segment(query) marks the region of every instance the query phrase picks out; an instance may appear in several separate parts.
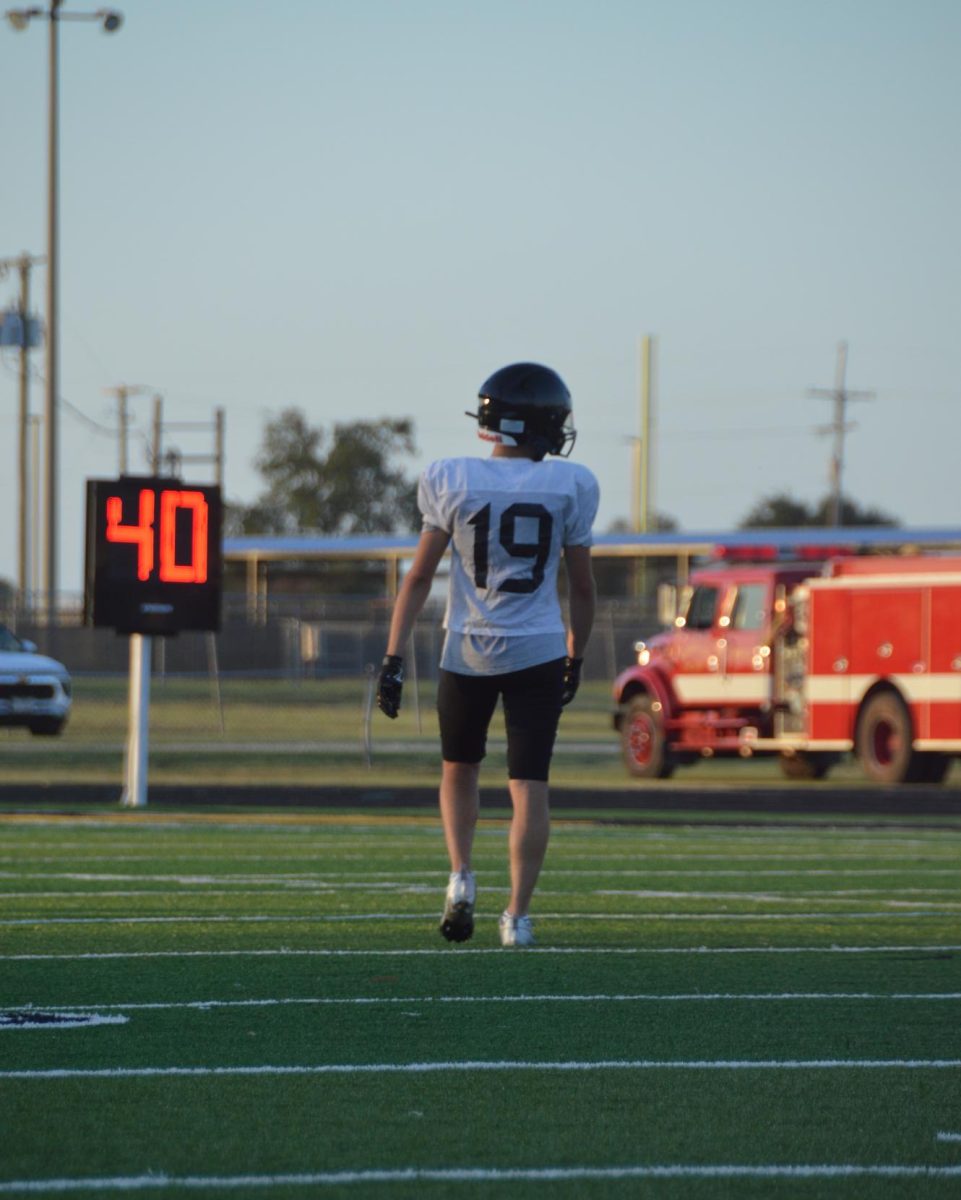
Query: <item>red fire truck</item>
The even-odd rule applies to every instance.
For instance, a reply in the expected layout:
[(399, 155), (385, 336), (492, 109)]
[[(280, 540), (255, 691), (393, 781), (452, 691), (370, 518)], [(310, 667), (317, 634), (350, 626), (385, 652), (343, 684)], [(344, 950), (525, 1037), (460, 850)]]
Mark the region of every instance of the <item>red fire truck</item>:
[(672, 628), (636, 645), (637, 661), (614, 681), (615, 727), (619, 729), (627, 771), (638, 778), (666, 778), (678, 764), (712, 756), (778, 754), (785, 775), (795, 779), (821, 778), (845, 753), (854, 751), (867, 778), (878, 783), (942, 782), (953, 756), (961, 755), (961, 557), (838, 557), (822, 565), (782, 564), (707, 567), (692, 573), (689, 596)]

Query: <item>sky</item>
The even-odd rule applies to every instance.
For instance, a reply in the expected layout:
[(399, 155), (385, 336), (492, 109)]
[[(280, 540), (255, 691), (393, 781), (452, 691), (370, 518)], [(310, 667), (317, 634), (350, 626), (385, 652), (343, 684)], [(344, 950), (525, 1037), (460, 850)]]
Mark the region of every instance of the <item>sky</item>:
[[(152, 393), (163, 394), (165, 422), (202, 425), (165, 436), (186, 455), (210, 455), (215, 408), (226, 410), (226, 497), (247, 504), (262, 490), (253, 462), (269, 417), (296, 405), (314, 425), (387, 417), (412, 417), (419, 451), (407, 464), (411, 477), (437, 456), (487, 453), (466, 416), (482, 381), (502, 364), (527, 359), (552, 365), (570, 386), (579, 435), (573, 456), (596, 471), (603, 491), (597, 529), (631, 516), (632, 440), (639, 434), (639, 344), (645, 334), (657, 339), (653, 506), (691, 532), (734, 528), (761, 498), (782, 492), (813, 504), (829, 492), (831, 403), (808, 392), (833, 385), (838, 342), (848, 342), (847, 386), (873, 395), (848, 407), (844, 492), (910, 526), (959, 524), (961, 423), (961, 154), (961, 3), (946, 0), (438, 0), (119, 0), (125, 24), (113, 35), (80, 21), (61, 27), (61, 338), (60, 587), (82, 588), (84, 479), (118, 474), (115, 386), (135, 383), (151, 390), (132, 399), (131, 467), (143, 471)], [(18, 33), (0, 26), (0, 259), (46, 250), (46, 23)], [(9, 349), (0, 364), (0, 578), (16, 579), (17, 358)], [(43, 412), (43, 351), (33, 352), (32, 411)], [(0, 309), (16, 303), (17, 277), (0, 278)], [(46, 272), (36, 269), (32, 291), (42, 315)], [(186, 478), (205, 483), (213, 468), (198, 462)]]

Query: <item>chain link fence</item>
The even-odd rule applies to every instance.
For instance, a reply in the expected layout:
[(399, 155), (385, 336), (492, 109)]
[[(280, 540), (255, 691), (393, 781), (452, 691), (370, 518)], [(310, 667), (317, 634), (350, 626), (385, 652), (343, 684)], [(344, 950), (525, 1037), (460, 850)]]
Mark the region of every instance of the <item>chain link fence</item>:
[[(217, 634), (188, 633), (151, 640), (150, 736), (152, 775), (172, 779), (244, 779), (258, 764), (279, 778), (298, 778), (309, 769), (323, 774), (324, 763), (361, 762), (369, 732), (374, 677), (386, 645), (392, 603), (382, 599), (276, 597), (251, 622), (244, 596), (226, 598), (221, 629)], [(32, 621), (26, 615), (8, 610), (4, 623), (68, 669), (72, 682), (72, 712), (60, 737), (32, 736), (28, 729), (0, 727), (0, 778), (6, 784), (121, 779), (128, 726), (130, 638), (83, 626), (79, 608), (64, 610), (55, 626)], [(601, 600), (585, 662), (583, 696), (568, 726), (580, 739), (611, 742), (609, 687), (615, 675), (632, 661), (634, 641), (659, 629), (655, 613), (639, 603)], [(435, 688), (442, 641), (443, 602), (432, 602), (424, 609), (407, 653), (408, 679), (401, 719), (388, 723), (376, 718), (378, 737), (432, 750), (436, 748)]]

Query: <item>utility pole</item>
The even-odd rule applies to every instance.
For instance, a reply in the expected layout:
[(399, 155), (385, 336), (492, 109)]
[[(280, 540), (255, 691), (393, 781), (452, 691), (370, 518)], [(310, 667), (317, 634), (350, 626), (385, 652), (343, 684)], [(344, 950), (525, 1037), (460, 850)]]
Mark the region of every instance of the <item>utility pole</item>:
[(162, 419), (163, 405), (163, 397), (158, 394), (153, 397), (153, 429), (150, 447), (150, 459), (151, 475), (159, 476), (162, 454), (162, 439), (163, 423)]
[(119, 475), (128, 474), (129, 462), (128, 444), (129, 426), (128, 398), (132, 396), (146, 393), (153, 390), (143, 385), (132, 385), (122, 384), (115, 387), (105, 389), (105, 394), (117, 396), (118, 406), (118, 453)]
[(835, 527), (841, 526), (843, 503), (843, 481), (845, 434), (855, 428), (857, 424), (846, 422), (846, 410), (848, 401), (874, 399), (874, 392), (847, 390), (845, 383), (848, 346), (846, 340), (838, 343), (834, 389), (814, 388), (808, 389), (808, 395), (832, 400), (834, 405), (832, 424), (818, 428), (818, 433), (833, 434), (833, 445), (830, 475), (832, 502), (831, 524)]
[(59, 441), (58, 425), (59, 381), (59, 26), (63, 20), (97, 22), (106, 33), (116, 32), (122, 22), (122, 14), (105, 9), (85, 13), (62, 12), (63, 0), (49, 0), (49, 7), (7, 10), (6, 17), (14, 31), (24, 31), (34, 18), (48, 21), (47, 220), (46, 393), (44, 430), (46, 442), (46, 536), (44, 549), (45, 571), (45, 623), (55, 626), (58, 591)]
[[(641, 344), (640, 375), (640, 424), (639, 435), (634, 439), (632, 524), (634, 533), (645, 533), (649, 531), (651, 513), (652, 428), (653, 424), (655, 366), (656, 360), (656, 339), (650, 335), (644, 335)], [(635, 560), (634, 581), (635, 596), (641, 598), (646, 592), (646, 559)]]
[(18, 345), (20, 354), (19, 365), (18, 469), (18, 588), (20, 605), (24, 607), (29, 587), (28, 568), (30, 540), (28, 534), (28, 500), (29, 478), (28, 462), (29, 386), (29, 365), (28, 352), (34, 343), (32, 335), (34, 323), (30, 315), (30, 274), (32, 267), (47, 261), (43, 256), (32, 256), (24, 253), (19, 258), (0, 260), (0, 277), (11, 269), (19, 270), (20, 286), (18, 305), (19, 329)]
[[(162, 429), (186, 432), (212, 431), (214, 438), (213, 454), (183, 454), (172, 447), (163, 454), (164, 463), (170, 462), (172, 471), (175, 466), (178, 470), (186, 463), (214, 463), (214, 482), (223, 489), (225, 472), (225, 411), (221, 406), (214, 409), (214, 420), (210, 422), (188, 421), (167, 423)], [(155, 436), (159, 444), (160, 433), (159, 428)]]
[(30, 436), (31, 476), (32, 485), (31, 490), (30, 543), (32, 550), (30, 557), (30, 588), (33, 596), (39, 595), (40, 589), (40, 557), (39, 550), (41, 531), (41, 488), (40, 484), (41, 470), (41, 449), (42, 417), (38, 414), (29, 416)]

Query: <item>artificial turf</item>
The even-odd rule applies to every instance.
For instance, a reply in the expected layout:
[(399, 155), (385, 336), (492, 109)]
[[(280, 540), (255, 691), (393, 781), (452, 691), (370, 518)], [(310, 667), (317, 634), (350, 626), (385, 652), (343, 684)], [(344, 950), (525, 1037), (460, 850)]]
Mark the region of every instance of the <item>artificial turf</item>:
[(0, 1195), (407, 1196), (955, 1196), (961, 1179), (961, 822), (880, 818), (861, 824), (736, 822), (557, 823), (534, 911), (539, 944), (535, 951), (502, 951), (495, 924), (506, 889), (506, 828), (501, 820), (484, 821), (477, 837), (478, 928), (470, 944), (448, 947), (435, 931), (445, 881), (442, 841), (433, 819), (320, 817), (310, 814), (102, 813), (0, 817), (0, 1014), (127, 1020), (72, 1028), (0, 1026)]

